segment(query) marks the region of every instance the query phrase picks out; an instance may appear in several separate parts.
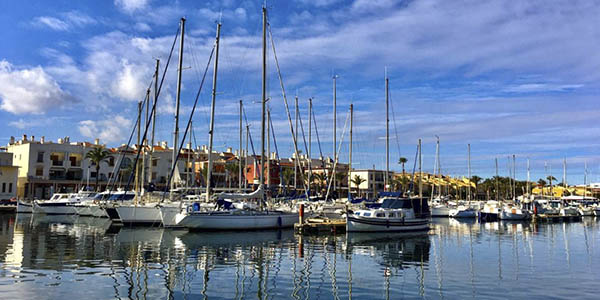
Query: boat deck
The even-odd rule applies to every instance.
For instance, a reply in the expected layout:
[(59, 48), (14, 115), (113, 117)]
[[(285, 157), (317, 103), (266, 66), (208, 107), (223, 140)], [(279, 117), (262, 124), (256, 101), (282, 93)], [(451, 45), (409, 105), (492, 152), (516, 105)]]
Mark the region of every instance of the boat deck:
[(345, 232), (346, 228), (346, 219), (338, 219), (316, 218), (309, 218), (303, 223), (296, 223), (294, 226), (296, 233), (303, 234), (308, 234), (331, 233), (340, 233)]

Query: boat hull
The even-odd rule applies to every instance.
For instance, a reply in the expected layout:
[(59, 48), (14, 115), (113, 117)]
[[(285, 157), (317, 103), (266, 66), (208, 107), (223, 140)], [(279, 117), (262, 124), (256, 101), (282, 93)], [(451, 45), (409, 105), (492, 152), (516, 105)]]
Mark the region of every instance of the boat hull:
[(499, 219), (499, 215), (498, 213), (490, 212), (486, 212), (482, 211), (481, 213), (480, 211), (480, 217), (479, 215), (480, 220), (485, 221), (495, 221)]
[(516, 212), (517, 213), (503, 211), (499, 214), (499, 218), (502, 220), (525, 220), (529, 218), (529, 214), (524, 213), (520, 213)]
[(473, 210), (450, 210), (449, 216), (455, 218), (476, 218), (477, 216), (477, 211)]
[(279, 228), (287, 228), (292, 227), (298, 220), (298, 213), (281, 213), (277, 212), (271, 213), (251, 213), (245, 214), (219, 213), (201, 213), (194, 212), (187, 214), (177, 214), (177, 225), (185, 227), (194, 230), (253, 230)]
[(347, 216), (346, 221), (346, 228), (347, 232), (396, 232), (419, 231), (424, 231), (429, 229), (429, 221), (426, 219), (417, 219), (404, 221), (398, 220), (398, 221), (386, 219), (366, 218), (362, 218)]
[(120, 206), (115, 208), (119, 216), (119, 218), (123, 224), (138, 225), (160, 225), (161, 221), (160, 210), (155, 206)]
[(431, 210), (431, 216), (434, 217), (448, 217), (450, 209), (447, 207), (432, 207)]
[(49, 215), (74, 215), (78, 213), (75, 207), (64, 202), (57, 203), (34, 203), (34, 211), (36, 212), (43, 213)]
[(183, 227), (182, 225), (178, 225), (177, 220), (177, 216), (181, 211), (181, 209), (178, 204), (177, 206), (164, 206), (160, 207), (160, 215), (162, 223), (164, 227)]
[(17, 207), (16, 212), (19, 213), (33, 213), (33, 203), (29, 202), (30, 203), (19, 201), (17, 203)]

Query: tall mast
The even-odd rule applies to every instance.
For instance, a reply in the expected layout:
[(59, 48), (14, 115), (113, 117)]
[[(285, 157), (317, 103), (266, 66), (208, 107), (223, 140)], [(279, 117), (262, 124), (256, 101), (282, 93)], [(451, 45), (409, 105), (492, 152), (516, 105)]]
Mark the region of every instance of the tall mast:
[[(336, 120), (337, 113), (337, 94), (336, 81), (338, 77), (338, 76), (334, 74), (333, 77), (333, 157), (334, 165), (337, 160), (336, 141), (337, 118)], [(336, 171), (333, 167), (331, 179), (333, 183), (332, 186), (334, 192), (336, 189), (336, 177), (335, 179)]]
[(214, 120), (216, 100), (216, 96), (217, 82), (219, 49), (220, 35), (221, 24), (220, 21), (217, 25), (216, 39), (215, 46), (215, 56), (213, 76), (212, 93), (211, 108), (211, 112), (209, 134), (208, 164), (207, 176), (206, 180), (207, 184), (206, 191), (206, 202), (210, 201), (211, 176), (213, 163), (212, 156), (213, 140)]
[(243, 104), (241, 99), (239, 102), (239, 114), (240, 112), (239, 121), (239, 147), (238, 156), (239, 164), (238, 185), (238, 189), (240, 193), (242, 189), (242, 168), (243, 170), (242, 161), (242, 155), (243, 151), (242, 136), (243, 126), (242, 122), (243, 108)]
[(567, 186), (567, 181), (566, 164), (566, 157), (564, 157), (563, 160), (563, 188), (566, 188)]
[(587, 196), (587, 176), (588, 172), (587, 167), (587, 162), (584, 162), (584, 198), (588, 197)]
[(352, 162), (352, 151), (353, 131), (353, 104), (350, 104), (350, 126), (349, 147), (349, 157), (348, 178), (348, 199), (350, 199), (351, 191), (351, 182)]
[(469, 179), (467, 199), (470, 204), (471, 198), (471, 169), (470, 152), (470, 144), (468, 144), (468, 181)]
[[(142, 103), (143, 102), (139, 101), (138, 104), (137, 128), (137, 151), (140, 151), (141, 127), (142, 104)], [(139, 166), (140, 164), (136, 162), (135, 175), (135, 204), (137, 205), (138, 201), (139, 185)]]
[(528, 157), (527, 162), (527, 185), (526, 183), (527, 189), (527, 194), (529, 198), (530, 188), (530, 162)]
[(422, 150), (421, 139), (419, 139), (418, 142), (418, 149), (419, 157), (418, 155), (419, 165), (419, 197), (421, 200), (422, 202), (422, 189), (423, 191), (422, 184), (423, 183), (422, 176)]
[(499, 193), (499, 182), (498, 165), (498, 160), (499, 159), (495, 158), (496, 176), (495, 185), (496, 183), (495, 191), (496, 189), (496, 199), (497, 201), (500, 200)]
[(190, 157), (191, 157), (193, 153), (192, 148), (193, 150), (192, 143), (193, 124), (190, 120), (190, 130), (188, 146), (187, 157), (185, 169), (186, 173), (186, 188), (189, 188), (190, 184), (190, 172), (189, 170), (194, 168), (190, 168)]
[(308, 115), (309, 113), (308, 120), (309, 121), (308, 128), (308, 137), (309, 135), (308, 142), (308, 163), (309, 175), (308, 177), (309, 181), (308, 186), (309, 192), (307, 193), (310, 197), (310, 190), (312, 182), (312, 166), (311, 149), (312, 139), (311, 141), (312, 135), (311, 137), (312, 131), (312, 98), (309, 98), (309, 106)]
[[(298, 130), (298, 121), (299, 117), (298, 104), (298, 96), (296, 96), (295, 99), (295, 126), (294, 137), (297, 142)], [(294, 164), (294, 190), (298, 189), (297, 188), (297, 172), (300, 164), (299, 163), (299, 157), (295, 157)]]
[[(146, 181), (146, 154), (147, 138), (145, 138), (142, 142), (142, 158), (141, 177), (140, 184), (143, 191), (143, 187)], [(149, 117), (150, 99), (150, 89), (147, 89), (147, 91), (145, 101), (146, 109), (144, 125), (148, 124)]]
[(513, 200), (517, 199), (516, 198), (516, 164), (515, 157), (514, 153), (512, 157), (513, 159)]
[[(439, 167), (438, 169), (439, 161), (439, 138), (436, 134), (437, 141), (436, 142), (436, 152), (434, 164), (433, 173), (434, 177), (437, 178), (437, 174), (439, 173)], [(430, 197), (430, 198), (432, 201), (434, 197), (435, 187), (435, 183), (436, 182), (432, 183), (432, 189)], [(440, 189), (441, 191), (441, 186)]]
[(389, 135), (389, 80), (387, 76), (387, 70), (386, 68), (385, 77), (385, 92), (386, 120), (386, 168), (384, 180), (384, 190), (387, 191), (389, 190)]
[[(246, 174), (245, 168), (248, 166), (249, 140), (249, 127), (247, 124), (246, 129), (246, 139), (244, 157), (244, 174)], [(244, 180), (244, 189), (248, 188), (247, 187), (247, 180)], [(253, 173), (252, 178), (255, 178), (255, 173)], [(255, 158), (253, 158), (253, 160), (254, 162)]]
[(271, 129), (270, 108), (268, 108), (267, 111), (267, 120), (266, 124), (267, 128), (266, 127), (267, 143), (267, 168), (266, 166), (267, 173), (267, 177), (266, 181), (267, 183), (267, 187), (270, 187), (271, 183), (271, 159), (270, 161), (271, 153), (270, 147), (271, 143)]
[(260, 180), (260, 186), (264, 185), (264, 178), (265, 156), (265, 128), (266, 106), (266, 59), (267, 39), (266, 35), (267, 17), (267, 13), (266, 8), (264, 5), (262, 8), (263, 26), (262, 31), (263, 35), (262, 44), (262, 96), (261, 100), (262, 104), (261, 117), (261, 157)]
[[(151, 183), (154, 178), (152, 177), (153, 171), (153, 160), (154, 144), (155, 132), (156, 114), (156, 110), (152, 115), (152, 126), (151, 139), (149, 157), (149, 174), (148, 183)], [(158, 74), (160, 61), (158, 58), (156, 61), (156, 65), (154, 77), (155, 78), (154, 87), (154, 94), (153, 101), (154, 99), (153, 107), (157, 106), (156, 105), (158, 94)]]
[[(180, 98), (182, 78), (182, 67), (183, 59), (185, 23), (186, 18), (181, 18), (180, 23), (181, 31), (180, 44), (178, 66), (178, 74), (176, 96), (176, 105), (175, 118), (174, 139), (172, 157), (172, 169), (176, 169), (176, 160), (178, 151), (177, 146), (178, 148), (179, 122)], [(171, 184), (171, 188), (173, 188), (175, 183), (172, 180)], [(173, 198), (173, 194), (171, 194), (171, 198)]]

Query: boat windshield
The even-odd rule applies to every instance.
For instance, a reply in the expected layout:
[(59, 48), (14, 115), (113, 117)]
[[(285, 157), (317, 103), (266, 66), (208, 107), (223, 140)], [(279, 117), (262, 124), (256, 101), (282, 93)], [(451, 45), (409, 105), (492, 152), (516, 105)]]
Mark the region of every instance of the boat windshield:
[(130, 200), (134, 199), (135, 195), (133, 194), (115, 194), (110, 196), (109, 200)]
[(403, 199), (385, 198), (380, 208), (397, 209), (407, 208), (412, 208), (412, 204), (410, 200), (411, 199)]

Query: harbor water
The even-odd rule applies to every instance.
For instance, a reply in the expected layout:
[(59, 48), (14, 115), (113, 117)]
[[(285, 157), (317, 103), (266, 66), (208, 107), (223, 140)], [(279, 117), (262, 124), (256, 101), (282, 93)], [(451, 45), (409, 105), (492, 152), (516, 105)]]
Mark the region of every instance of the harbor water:
[(381, 233), (298, 236), (291, 230), (248, 232), (191, 232), (158, 228), (114, 227), (108, 219), (62, 216), (0, 214), (0, 298), (7, 299), (215, 299), (459, 299), (553, 298), (597, 299), (600, 276), (600, 221), (594, 218), (585, 218), (577, 222), (542, 224), (526, 222), (496, 222), (482, 223), (449, 219), (434, 219), (431, 230), (422, 234)]

